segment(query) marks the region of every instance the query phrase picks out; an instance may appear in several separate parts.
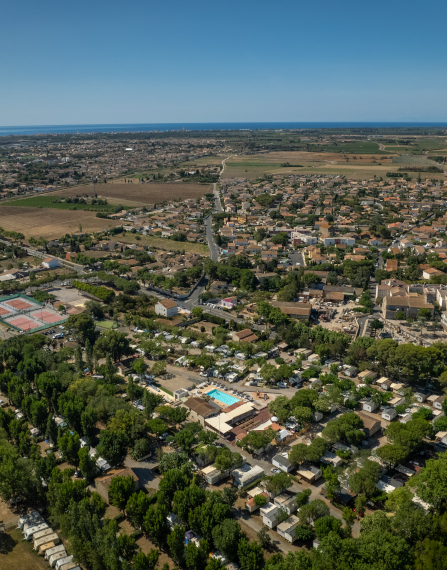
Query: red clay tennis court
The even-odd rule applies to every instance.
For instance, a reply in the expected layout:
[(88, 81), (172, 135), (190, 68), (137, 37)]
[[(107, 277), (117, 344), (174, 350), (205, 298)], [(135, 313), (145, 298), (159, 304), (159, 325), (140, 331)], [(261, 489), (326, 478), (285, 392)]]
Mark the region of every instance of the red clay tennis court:
[(13, 312), (0, 306), (0, 316), (4, 315), (8, 315), (12, 313)]
[(40, 326), (40, 325), (33, 320), (29, 318), (24, 316), (19, 316), (21, 317), (13, 318), (8, 320), (8, 323), (20, 329), (24, 330), (28, 330), (36, 328)]
[(30, 316), (37, 318), (45, 322), (46, 323), (53, 323), (58, 322), (64, 319), (64, 317), (59, 314), (50, 312), (50, 311), (45, 310), (39, 311), (41, 310), (38, 310), (31, 313), (30, 312)]
[(31, 308), (36, 305), (34, 305), (31, 303), (22, 299), (16, 298), (18, 299), (12, 299), (4, 302), (4, 304), (8, 305), (18, 310), (22, 310)]

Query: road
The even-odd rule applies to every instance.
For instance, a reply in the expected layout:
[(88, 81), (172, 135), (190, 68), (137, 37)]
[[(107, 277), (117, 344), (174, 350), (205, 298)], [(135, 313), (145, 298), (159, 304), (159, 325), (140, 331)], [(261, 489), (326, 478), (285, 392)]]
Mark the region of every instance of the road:
[(217, 183), (213, 183), (213, 191), (215, 199), (215, 211), (222, 214), (223, 210), (220, 199), (220, 194), (218, 189), (217, 188)]
[(292, 266), (296, 267), (298, 263), (299, 265), (300, 266), (305, 267), (305, 262), (303, 254), (300, 250), (296, 250), (296, 251), (289, 253), (289, 259), (291, 262)]
[(210, 251), (210, 257), (212, 261), (218, 261), (220, 254), (220, 249), (215, 243), (213, 238), (212, 217), (210, 214), (205, 220), (206, 237), (208, 246)]

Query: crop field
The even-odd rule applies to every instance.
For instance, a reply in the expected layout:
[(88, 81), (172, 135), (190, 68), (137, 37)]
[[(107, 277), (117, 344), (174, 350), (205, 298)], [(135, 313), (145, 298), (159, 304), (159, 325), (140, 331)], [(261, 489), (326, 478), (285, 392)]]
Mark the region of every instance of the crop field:
[(363, 178), (371, 173), (372, 178), (377, 168), (382, 176), (381, 165), (384, 171), (390, 170), (392, 162), (392, 155), (368, 154), (358, 155), (331, 153), (295, 151), (275, 152), (257, 155), (244, 155), (231, 157), (226, 163), (226, 167), (223, 177), (228, 178), (237, 177), (251, 179), (255, 179), (264, 175), (283, 174), (283, 175), (294, 174), (324, 173), (333, 174), (346, 174), (354, 178)]
[(139, 240), (136, 239), (136, 234), (128, 233), (125, 235), (116, 236), (116, 241), (126, 243), (133, 243), (150, 247), (154, 247), (168, 251), (174, 251), (185, 250), (185, 252), (199, 254), (203, 256), (209, 256), (209, 250), (206, 244), (187, 242), (180, 242), (165, 238), (161, 238), (153, 236), (142, 236), (138, 235)]
[(58, 191), (54, 194), (59, 196), (82, 197), (88, 196), (92, 198), (96, 192), (98, 198), (114, 200), (116, 204), (120, 202), (124, 205), (125, 201), (134, 203), (134, 205), (156, 204), (164, 201), (201, 198), (206, 192), (212, 192), (212, 185), (207, 184), (203, 185), (199, 184), (173, 183), (139, 183), (135, 181), (132, 183), (116, 183), (96, 184), (94, 189), (93, 184), (87, 185), (79, 186)]
[(90, 232), (104, 230), (110, 227), (118, 226), (123, 222), (112, 220), (96, 218), (95, 212), (91, 212), (79, 210), (75, 211), (68, 210), (60, 211), (48, 208), (37, 208), (13, 206), (9, 206), (0, 208), (0, 226), (8, 231), (19, 231), (24, 234), (26, 239), (32, 236), (36, 238), (41, 237), (48, 240), (60, 238), (67, 233), (73, 233), (79, 231), (79, 226), (81, 223), (83, 231)]
[(319, 145), (319, 150), (322, 151), (335, 153), (366, 154), (386, 154), (386, 152), (379, 150), (379, 144), (375, 142), (365, 141), (348, 141), (350, 142), (330, 143), (329, 144), (325, 143)]
[(39, 196), (35, 196), (16, 199), (3, 203), (3, 206), (31, 207), (38, 208), (52, 208), (66, 210), (84, 210), (98, 212), (103, 212), (114, 211), (114, 206), (110, 204), (105, 205), (77, 204), (62, 202), (56, 202), (61, 197), (53, 195), (41, 195)]

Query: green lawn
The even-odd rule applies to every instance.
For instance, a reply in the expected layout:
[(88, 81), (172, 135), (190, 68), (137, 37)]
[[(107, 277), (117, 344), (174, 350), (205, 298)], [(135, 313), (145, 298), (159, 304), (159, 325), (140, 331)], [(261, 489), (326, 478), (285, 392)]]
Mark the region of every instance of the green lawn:
[(334, 144), (326, 145), (322, 145), (318, 147), (314, 147), (313, 150), (317, 150), (320, 152), (345, 153), (354, 154), (386, 154), (384, 151), (380, 151), (378, 143), (372, 142), (362, 142), (353, 142)]
[(51, 196), (48, 195), (44, 196), (38, 196), (20, 199), (11, 200), (2, 204), (5, 206), (26, 207), (47, 208), (51, 208), (67, 210), (84, 210), (100, 212), (115, 211), (116, 205), (109, 204), (105, 205), (77, 204), (62, 202), (64, 203), (56, 202), (60, 197), (53, 195)]
[(116, 322), (111, 320), (104, 320), (100, 321), (97, 321), (96, 324), (101, 328), (110, 329), (117, 328)]
[(47, 561), (42, 557), (37, 555), (32, 546), (32, 542), (24, 541), (21, 531), (14, 528), (3, 535), (0, 542), (0, 566), (1, 570), (48, 570), (49, 566)]

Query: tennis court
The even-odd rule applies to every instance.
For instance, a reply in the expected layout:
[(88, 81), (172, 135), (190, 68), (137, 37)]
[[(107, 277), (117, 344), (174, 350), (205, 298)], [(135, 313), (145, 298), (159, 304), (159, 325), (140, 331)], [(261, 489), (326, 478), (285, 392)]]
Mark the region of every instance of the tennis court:
[(22, 299), (20, 298), (15, 298), (17, 299), (12, 299), (4, 302), (4, 304), (14, 308), (15, 309), (20, 311), (21, 310), (30, 309), (34, 307), (32, 306), (38, 307), (38, 305)]
[(0, 307), (0, 316), (7, 315), (9, 315), (13, 313), (13, 311), (11, 310), (9, 310), (1, 306)]
[(64, 320), (66, 317), (56, 312), (51, 311), (47, 310), (38, 310), (29, 313), (29, 316), (36, 318), (44, 322), (49, 324), (58, 322)]
[(40, 327), (42, 323), (39, 323), (28, 317), (24, 316), (19, 316), (21, 317), (9, 318), (6, 322), (12, 325), (19, 329), (24, 330), (29, 330)]

